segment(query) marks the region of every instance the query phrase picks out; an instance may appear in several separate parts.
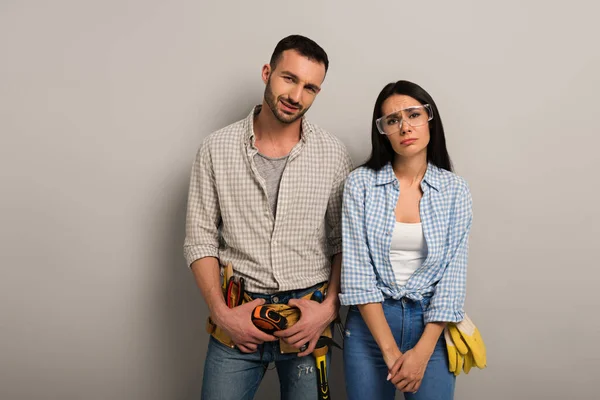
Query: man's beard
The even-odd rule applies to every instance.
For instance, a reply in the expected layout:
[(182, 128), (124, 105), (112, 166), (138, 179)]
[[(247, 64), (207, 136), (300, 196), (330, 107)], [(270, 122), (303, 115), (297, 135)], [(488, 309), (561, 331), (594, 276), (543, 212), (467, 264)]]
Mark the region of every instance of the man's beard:
[(294, 122), (303, 116), (308, 110), (308, 108), (304, 109), (299, 103), (294, 103), (288, 98), (284, 100), (291, 105), (299, 107), (297, 112), (292, 115), (288, 115), (280, 111), (277, 107), (278, 99), (276, 99), (271, 89), (270, 80), (269, 77), (265, 90), (264, 97), (266, 102), (276, 119), (280, 122), (284, 124), (290, 124)]

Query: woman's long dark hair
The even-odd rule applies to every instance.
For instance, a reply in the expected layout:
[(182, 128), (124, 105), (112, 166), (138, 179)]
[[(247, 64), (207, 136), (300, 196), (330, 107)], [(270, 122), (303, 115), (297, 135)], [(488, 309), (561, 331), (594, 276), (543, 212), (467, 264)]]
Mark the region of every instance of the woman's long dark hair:
[(393, 161), (396, 154), (386, 136), (378, 132), (376, 124), (376, 120), (382, 116), (382, 106), (386, 99), (396, 94), (409, 96), (415, 99), (421, 103), (430, 105), (433, 113), (433, 119), (429, 122), (430, 140), (427, 149), (427, 161), (440, 168), (450, 171), (452, 171), (452, 164), (446, 146), (444, 131), (440, 114), (432, 97), (425, 90), (415, 83), (401, 80), (397, 82), (387, 84), (380, 93), (376, 101), (373, 114), (372, 125), (372, 151), (370, 157), (363, 166), (367, 167), (377, 171), (384, 167), (387, 163)]

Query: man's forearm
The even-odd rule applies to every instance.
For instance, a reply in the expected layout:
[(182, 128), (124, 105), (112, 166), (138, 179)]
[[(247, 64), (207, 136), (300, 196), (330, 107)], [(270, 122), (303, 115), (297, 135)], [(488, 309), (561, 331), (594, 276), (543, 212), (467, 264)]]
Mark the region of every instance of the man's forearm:
[(342, 253), (337, 253), (339, 254), (334, 255), (332, 259), (330, 277), (328, 285), (326, 301), (332, 301), (339, 309), (339, 302), (340, 284), (341, 271), (342, 257)]
[(213, 257), (205, 257), (193, 262), (191, 266), (197, 285), (200, 289), (203, 296), (208, 306), (211, 315), (214, 319), (218, 315), (220, 310), (226, 306), (223, 295), (222, 290), (220, 271), (220, 267), (218, 259)]

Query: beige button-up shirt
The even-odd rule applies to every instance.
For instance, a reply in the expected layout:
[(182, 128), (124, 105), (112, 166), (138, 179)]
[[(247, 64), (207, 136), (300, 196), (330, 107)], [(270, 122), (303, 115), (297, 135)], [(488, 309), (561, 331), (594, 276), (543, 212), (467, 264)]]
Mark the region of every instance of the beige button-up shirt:
[(344, 146), (337, 138), (302, 118), (301, 139), (290, 152), (280, 183), (276, 217), (270, 210), (265, 182), (256, 169), (253, 156), (257, 153), (253, 128), (253, 117), (261, 108), (257, 105), (247, 118), (211, 134), (204, 142), (197, 154), (192, 171), (189, 191), (184, 252), (188, 265), (201, 258), (209, 256), (218, 258), (222, 264), (232, 263), (235, 275), (245, 277), (247, 291), (271, 294), (276, 292), (306, 288), (329, 279), (332, 256), (341, 252), (341, 206), (344, 180), (352, 168), (350, 158)]

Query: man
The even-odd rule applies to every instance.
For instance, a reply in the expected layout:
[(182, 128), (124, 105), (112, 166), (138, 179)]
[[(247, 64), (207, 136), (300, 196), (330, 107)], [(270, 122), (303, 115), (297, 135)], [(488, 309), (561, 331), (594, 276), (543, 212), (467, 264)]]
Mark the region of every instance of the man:
[[(205, 364), (202, 399), (252, 399), (270, 362), (274, 362), (280, 379), (282, 399), (314, 399), (318, 396), (315, 360), (311, 355), (320, 336), (337, 316), (341, 257), (341, 207), (343, 184), (351, 168), (351, 162), (346, 150), (339, 140), (306, 120), (304, 116), (320, 91), (328, 68), (328, 56), (318, 44), (303, 36), (293, 35), (280, 40), (269, 63), (262, 67), (262, 79), (266, 85), (262, 105), (256, 106), (247, 118), (215, 132), (206, 139), (198, 152), (192, 171), (189, 194), (184, 253), (210, 311), (212, 322), (234, 343), (230, 348), (211, 336)], [(264, 303), (286, 303), (299, 309), (302, 315), (295, 325), (272, 336), (261, 331), (250, 321), (253, 308)], [(235, 277), (244, 279), (246, 290), (254, 300), (232, 308), (228, 308), (223, 297), (220, 267), (232, 263)], [(304, 298), (329, 281), (325, 298), (321, 303)], [(282, 343), (299, 350), (291, 353), (283, 353)]]

